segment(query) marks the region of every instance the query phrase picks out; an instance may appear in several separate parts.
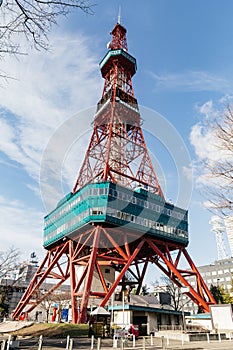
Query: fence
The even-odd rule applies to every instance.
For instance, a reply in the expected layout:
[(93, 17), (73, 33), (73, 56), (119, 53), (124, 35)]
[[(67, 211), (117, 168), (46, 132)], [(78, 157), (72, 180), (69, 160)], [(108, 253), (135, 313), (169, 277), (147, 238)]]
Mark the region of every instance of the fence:
[[(49, 339), (43, 339), (42, 335), (37, 339), (16, 340), (15, 338), (10, 336), (6, 339), (2, 340), (0, 350), (22, 349), (39, 350), (43, 350), (44, 345), (48, 350), (50, 346), (55, 349), (57, 344), (57, 349), (72, 350), (78, 349), (93, 350), (99, 350), (108, 348), (113, 350), (118, 349), (124, 350), (125, 349), (130, 350), (138, 349), (142, 350), (158, 348), (166, 349), (170, 345), (171, 342), (175, 340), (177, 345), (181, 344), (183, 345), (187, 340), (184, 333), (180, 333), (181, 336), (179, 340), (171, 338), (172, 333), (168, 332), (166, 335), (162, 335), (159, 339), (158, 332), (154, 337), (153, 333), (149, 336), (142, 337), (136, 340), (134, 335), (131, 341), (126, 337), (118, 337), (114, 336), (113, 339), (108, 338), (104, 339), (99, 338), (95, 339), (94, 337), (82, 339), (83, 344), (79, 338), (73, 339), (69, 336), (65, 339), (61, 340)], [(215, 341), (220, 342), (226, 339), (226, 334), (223, 335), (219, 333), (213, 334), (205, 333), (207, 334), (201, 334), (202, 338), (201, 340), (210, 343)], [(232, 342), (232, 334), (227, 339)]]
[[(75, 349), (101, 350), (101, 348), (108, 348), (113, 350), (117, 348), (122, 350), (126, 348), (129, 349), (138, 348), (139, 347), (144, 350), (152, 346), (157, 346), (161, 347), (164, 342), (165, 345), (164, 339), (156, 339), (152, 335), (149, 337), (143, 337), (136, 341), (135, 336), (133, 336), (132, 341), (125, 337), (115, 337), (112, 339), (109, 338), (104, 340), (100, 338), (95, 339), (93, 335), (90, 339), (86, 339), (85, 344), (78, 343), (78, 339), (75, 339), (76, 345)], [(43, 350), (43, 346), (47, 347), (51, 345), (51, 347), (56, 348), (57, 343), (58, 349), (70, 350), (74, 350), (74, 340), (68, 336), (65, 340), (61, 341), (51, 339), (49, 343), (47, 339), (43, 339), (42, 335), (36, 339), (32, 339), (16, 340), (10, 336), (6, 339), (2, 340), (0, 350), (20, 349), (20, 348), (34, 350)]]
[[(201, 325), (192, 325), (186, 324), (186, 332), (209, 332), (209, 330), (208, 328)], [(179, 331), (179, 332), (183, 331), (183, 327), (180, 325), (163, 325), (159, 326), (159, 331)]]
[[(43, 338), (42, 334), (39, 338), (40, 339), (33, 339), (21, 341), (17, 340), (16, 337), (11, 337), (11, 335), (9, 335), (8, 339), (5, 339), (1, 341), (1, 345), (0, 350), (7, 350), (16, 349), (20, 349), (20, 343), (23, 342), (25, 346), (24, 348), (26, 347), (30, 349), (31, 350), (42, 350), (43, 348)], [(68, 350), (73, 350), (73, 339), (68, 335), (65, 342), (64, 347), (63, 349)]]

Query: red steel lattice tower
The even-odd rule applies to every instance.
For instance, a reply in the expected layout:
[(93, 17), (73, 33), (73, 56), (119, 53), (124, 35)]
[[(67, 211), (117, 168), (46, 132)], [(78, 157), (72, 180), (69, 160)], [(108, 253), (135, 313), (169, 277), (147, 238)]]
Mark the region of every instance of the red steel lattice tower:
[[(106, 54), (100, 63), (101, 72), (104, 79), (103, 95), (97, 105), (92, 136), (82, 165), (72, 192), (59, 202), (58, 207), (45, 218), (44, 245), (48, 252), (13, 314), (14, 319), (18, 317), (23, 310), (29, 312), (64, 282), (70, 279), (72, 312), (73, 323), (86, 322), (86, 314), (90, 298), (101, 298), (100, 306), (105, 306), (119, 284), (123, 291), (127, 285), (136, 286), (139, 294), (148, 264), (153, 263), (179, 287), (188, 287), (186, 294), (204, 311), (209, 311), (209, 305), (216, 303), (186, 249), (188, 244), (187, 221), (187, 212), (166, 202), (151, 161), (141, 127), (142, 123), (131, 80), (136, 71), (136, 59), (128, 53), (126, 34), (126, 29), (118, 22), (112, 32), (112, 39)], [(106, 266), (119, 273), (109, 284), (104, 273)], [(52, 278), (55, 282), (49, 290), (39, 293), (46, 278)], [(101, 288), (95, 288), (94, 275), (100, 280)], [(184, 270), (181, 266), (181, 258), (185, 260), (189, 267)], [(196, 280), (196, 286), (191, 285), (188, 279), (192, 275)], [(80, 302), (78, 311), (78, 298)]]
[[(141, 126), (141, 121), (137, 101), (134, 96), (134, 92), (132, 84), (132, 77), (136, 71), (136, 60), (127, 52), (126, 29), (118, 23), (112, 31), (112, 41), (109, 45), (110, 49), (100, 64), (102, 76), (105, 80), (102, 98), (98, 103), (97, 110), (94, 121), (94, 129), (88, 149), (76, 183), (73, 190), (75, 192), (87, 183), (96, 180), (109, 180), (115, 182), (119, 182), (123, 185), (132, 188), (138, 185), (148, 186), (151, 191), (163, 196), (162, 192), (149, 156), (142, 131)], [(137, 168), (133, 169), (136, 161)]]

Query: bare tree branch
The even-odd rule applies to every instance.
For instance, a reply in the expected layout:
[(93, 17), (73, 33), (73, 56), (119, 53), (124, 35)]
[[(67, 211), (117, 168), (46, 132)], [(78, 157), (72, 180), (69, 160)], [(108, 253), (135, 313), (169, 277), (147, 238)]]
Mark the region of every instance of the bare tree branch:
[[(181, 289), (176, 285), (166, 276), (162, 276), (161, 279), (162, 285), (160, 285), (158, 286), (159, 290), (169, 294), (171, 299), (171, 303), (170, 305), (174, 310), (179, 311), (181, 310), (183, 306), (188, 302), (186, 301), (185, 303), (182, 299), (182, 296)], [(156, 290), (156, 286), (154, 285), (155, 290)]]
[(0, 252), (0, 278), (4, 278), (5, 277), (12, 272), (16, 270), (19, 264), (19, 253), (18, 249), (14, 248), (15, 247), (11, 247), (6, 251), (4, 251)]
[(79, 9), (88, 14), (93, 14), (93, 9), (94, 5), (88, 0), (3, 0), (3, 4), (0, 8), (0, 14), (2, 14), (2, 18), (0, 28), (0, 53), (1, 57), (6, 54), (15, 54), (19, 53), (20, 45), (15, 43), (23, 35), (27, 40), (31, 44), (38, 49), (41, 48), (47, 50), (49, 45), (48, 36), (52, 26), (57, 23), (58, 17), (65, 16), (74, 10)]
[(233, 111), (229, 105), (226, 113), (221, 120), (217, 120), (214, 124), (210, 126), (213, 130), (216, 140), (215, 146), (219, 153), (215, 160), (207, 160), (202, 164), (206, 170), (210, 185), (207, 185), (204, 190), (204, 195), (208, 198), (209, 204), (209, 208), (215, 211), (217, 211), (224, 216), (232, 215), (233, 211)]

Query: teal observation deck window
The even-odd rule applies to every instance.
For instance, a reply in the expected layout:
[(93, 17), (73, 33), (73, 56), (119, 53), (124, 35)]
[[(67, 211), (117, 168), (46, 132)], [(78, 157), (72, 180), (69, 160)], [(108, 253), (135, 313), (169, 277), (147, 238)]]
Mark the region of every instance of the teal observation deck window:
[(159, 239), (166, 239), (170, 241), (178, 242), (186, 247), (188, 244), (188, 219), (187, 211), (164, 201), (162, 197), (147, 191), (139, 187), (133, 190), (110, 182), (89, 183), (74, 194), (71, 193), (67, 195), (60, 201), (55, 209), (44, 218), (44, 247), (46, 248), (61, 240), (65, 237), (73, 238), (78, 236), (84, 229), (88, 225), (95, 225), (100, 224), (106, 227), (116, 227), (137, 232), (155, 237)]

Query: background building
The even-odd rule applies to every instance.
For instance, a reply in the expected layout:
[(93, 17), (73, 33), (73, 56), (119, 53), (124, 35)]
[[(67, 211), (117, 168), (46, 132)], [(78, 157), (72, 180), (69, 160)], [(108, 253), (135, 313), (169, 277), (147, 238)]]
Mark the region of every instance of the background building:
[[(230, 293), (232, 293), (232, 284), (233, 262), (233, 258), (225, 258), (227, 259), (218, 260), (211, 264), (198, 267), (198, 269), (201, 275), (209, 288), (210, 288), (211, 285), (215, 285), (215, 286), (219, 285), (223, 286), (226, 291)], [(197, 306), (190, 300), (186, 299), (185, 306), (185, 310), (192, 312), (197, 313)], [(195, 287), (195, 280), (193, 277), (189, 277), (190, 284)]]

